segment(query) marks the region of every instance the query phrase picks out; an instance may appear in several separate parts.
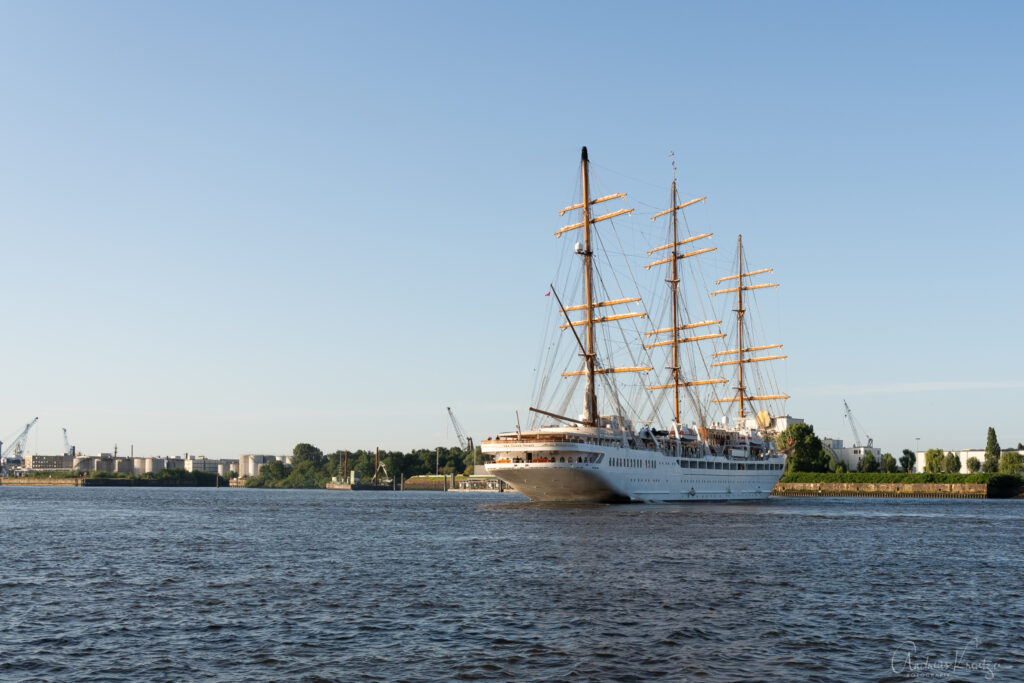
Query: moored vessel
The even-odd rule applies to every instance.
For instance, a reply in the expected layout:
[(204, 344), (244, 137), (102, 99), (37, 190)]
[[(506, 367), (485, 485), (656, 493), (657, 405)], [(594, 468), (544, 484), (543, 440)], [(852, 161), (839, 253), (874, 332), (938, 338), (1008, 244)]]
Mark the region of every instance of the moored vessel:
[[(746, 271), (741, 240), (736, 274), (717, 280), (738, 282), (712, 294), (737, 293), (736, 331), (731, 337), (721, 330), (721, 320), (694, 320), (682, 287), (681, 262), (715, 251), (717, 247), (690, 247), (711, 237), (711, 233), (681, 235), (680, 217), (686, 208), (704, 201), (702, 197), (680, 203), (673, 173), (670, 208), (651, 217), (652, 221), (669, 217), (669, 243), (646, 251), (657, 260), (643, 267), (647, 270), (664, 267), (668, 303), (652, 316), (642, 295), (611, 295), (607, 283), (619, 278), (604, 276), (597, 270), (596, 247), (603, 243), (593, 226), (632, 213), (633, 209), (621, 209), (592, 217), (593, 206), (627, 196), (621, 192), (592, 199), (588, 152), (584, 146), (581, 156), (582, 200), (563, 209), (560, 214), (580, 212), (579, 220), (556, 231), (556, 238), (571, 232), (581, 236), (572, 253), (580, 258), (579, 291), (583, 303), (566, 306), (552, 283), (551, 287), (561, 338), (576, 353), (554, 381), (568, 383), (558, 399), (547, 395), (551, 373), (543, 374), (537, 394), (539, 407), (530, 407), (536, 425), (500, 434), (483, 442), (482, 451), (492, 459), (485, 469), (536, 502), (678, 502), (702, 500), (747, 500), (767, 498), (785, 468), (785, 457), (772, 446), (772, 410), (757, 406), (789, 398), (778, 392), (751, 391), (746, 366), (784, 358), (756, 354), (781, 345), (751, 345), (743, 294), (777, 284), (752, 284), (750, 278), (772, 270)], [(729, 379), (698, 375), (700, 369), (737, 368), (737, 377), (729, 395), (716, 393)], [(737, 343), (710, 356), (723, 359), (707, 364), (700, 345), (727, 339)], [(578, 418), (563, 414), (574, 399), (583, 402)], [(654, 370), (658, 354), (666, 353), (665, 374)], [(622, 340), (607, 330), (618, 325)], [(692, 420), (684, 425), (684, 402)], [(714, 406), (721, 412), (714, 421), (709, 416)], [(619, 377), (634, 378), (624, 386)], [(697, 296), (708, 301), (706, 289)]]

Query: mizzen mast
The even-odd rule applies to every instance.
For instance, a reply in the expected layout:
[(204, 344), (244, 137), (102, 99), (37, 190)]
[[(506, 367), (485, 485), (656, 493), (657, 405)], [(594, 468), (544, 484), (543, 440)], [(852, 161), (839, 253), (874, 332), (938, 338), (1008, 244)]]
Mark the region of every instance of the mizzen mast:
[(757, 275), (774, 272), (772, 268), (765, 268), (744, 273), (744, 262), (742, 242), (742, 235), (739, 235), (737, 248), (738, 260), (737, 274), (718, 279), (716, 285), (731, 280), (737, 280), (737, 286), (712, 292), (712, 296), (735, 292), (737, 296), (737, 308), (733, 310), (737, 316), (737, 348), (715, 353), (714, 357), (736, 355), (736, 360), (729, 360), (713, 363), (712, 367), (737, 365), (737, 396), (715, 400), (716, 403), (730, 403), (735, 402), (739, 404), (739, 418), (746, 417), (745, 404), (759, 401), (782, 400), (789, 399), (788, 395), (777, 394), (773, 395), (750, 395), (744, 382), (744, 368), (746, 364), (772, 361), (787, 358), (783, 355), (753, 356), (754, 352), (782, 348), (781, 344), (744, 347), (744, 323), (746, 311), (743, 299), (743, 292), (760, 289), (778, 287), (778, 283), (745, 284), (743, 280)]
[[(681, 424), (681, 414), (680, 388), (686, 389), (691, 386), (724, 383), (725, 379), (717, 379), (686, 381), (682, 375), (679, 349), (680, 344), (715, 338), (723, 338), (725, 334), (717, 333), (687, 337), (678, 336), (681, 331), (720, 324), (721, 321), (706, 321), (694, 323), (681, 324), (679, 306), (679, 285), (680, 281), (678, 263), (682, 259), (714, 251), (716, 247), (704, 248), (684, 253), (679, 253), (679, 247), (701, 239), (710, 237), (712, 233), (705, 233), (680, 240), (678, 232), (678, 211), (692, 205), (705, 201), (705, 196), (679, 204), (675, 174), (675, 164), (673, 161), (673, 179), (671, 189), (671, 208), (656, 214), (651, 218), (652, 222), (663, 216), (671, 214), (671, 224), (672, 232), (671, 243), (648, 251), (648, 255), (671, 248), (671, 256), (646, 265), (646, 269), (667, 263), (671, 264), (670, 276), (666, 281), (669, 286), (671, 294), (671, 327), (645, 333), (649, 336), (670, 332), (672, 336), (671, 340), (658, 341), (646, 346), (648, 349), (659, 346), (672, 345), (671, 371), (672, 383), (647, 388), (651, 390), (672, 388), (673, 392), (673, 420), (675, 425)], [(702, 429), (704, 426), (704, 417), (697, 404), (693, 401)]]

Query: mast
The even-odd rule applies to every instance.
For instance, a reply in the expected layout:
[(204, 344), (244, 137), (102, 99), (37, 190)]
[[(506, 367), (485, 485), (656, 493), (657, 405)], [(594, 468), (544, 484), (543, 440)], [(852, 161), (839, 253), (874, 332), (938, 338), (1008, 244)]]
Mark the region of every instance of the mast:
[(786, 355), (756, 356), (753, 352), (782, 348), (782, 344), (773, 344), (745, 347), (744, 330), (744, 322), (746, 311), (744, 304), (744, 292), (766, 288), (777, 288), (777, 283), (749, 284), (753, 276), (774, 272), (772, 268), (766, 268), (744, 272), (744, 263), (742, 241), (742, 234), (738, 239), (737, 253), (738, 257), (737, 274), (718, 279), (716, 284), (732, 280), (737, 280), (736, 286), (712, 292), (712, 296), (736, 292), (737, 302), (735, 312), (737, 316), (737, 348), (713, 353), (714, 357), (730, 356), (735, 355), (735, 359), (712, 363), (710, 367), (737, 366), (737, 396), (714, 400), (715, 403), (739, 403), (739, 416), (741, 420), (747, 416), (746, 404), (749, 403), (755, 415), (754, 402), (789, 399), (788, 395), (781, 394), (763, 395), (753, 395), (748, 393), (744, 378), (744, 366), (749, 363), (757, 363), (785, 359)]
[[(596, 394), (596, 376), (626, 372), (650, 372), (652, 367), (597, 367), (596, 356), (595, 325), (615, 321), (646, 316), (645, 312), (616, 313), (595, 317), (595, 310), (638, 302), (640, 298), (622, 298), (605, 301), (595, 301), (595, 289), (593, 254), (593, 230), (595, 224), (632, 213), (632, 208), (619, 209), (596, 217), (592, 216), (591, 207), (614, 199), (626, 199), (624, 192), (591, 199), (588, 149), (584, 146), (581, 153), (582, 203), (569, 206), (558, 212), (563, 216), (569, 212), (582, 209), (583, 219), (558, 230), (553, 234), (557, 238), (570, 231), (583, 229), (583, 243), (576, 246), (576, 253), (583, 257), (583, 303), (565, 307), (555, 292), (555, 298), (566, 322), (559, 327), (572, 331), (584, 360), (583, 370), (561, 373), (563, 377), (585, 375), (585, 393), (582, 420), (576, 420), (533, 408), (532, 411), (588, 426), (596, 426), (599, 421), (598, 405)], [(586, 311), (582, 320), (572, 320), (568, 314), (575, 311)], [(575, 327), (585, 326), (585, 333), (582, 338), (576, 332)]]
[(743, 319), (744, 315), (743, 302), (743, 268), (742, 235), (738, 235), (738, 267), (737, 308), (735, 312), (737, 313), (738, 357), (738, 382), (739, 416), (741, 419), (745, 417), (744, 410), (744, 394), (745, 390), (743, 382)]
[(583, 146), (581, 154), (581, 166), (583, 201), (583, 218), (584, 240), (583, 252), (584, 266), (584, 295), (586, 315), (586, 344), (585, 357), (586, 373), (583, 421), (588, 427), (596, 424), (598, 417), (595, 380), (594, 325), (593, 287), (592, 283), (593, 271), (591, 241), (591, 221), (589, 179), (589, 162), (587, 148)]
[(712, 320), (683, 324), (680, 319), (679, 300), (679, 289), (680, 279), (678, 263), (683, 259), (714, 251), (717, 247), (704, 248), (680, 254), (679, 247), (712, 236), (711, 232), (679, 239), (678, 212), (696, 203), (705, 201), (706, 197), (702, 197), (678, 204), (675, 162), (673, 162), (673, 179), (671, 189), (671, 207), (653, 216), (652, 222), (663, 216), (671, 214), (671, 243), (648, 251), (648, 255), (671, 248), (671, 255), (647, 265), (646, 269), (667, 263), (671, 264), (670, 276), (666, 279), (670, 289), (671, 327), (646, 332), (647, 337), (671, 332), (671, 338), (646, 345), (646, 349), (668, 345), (672, 345), (671, 365), (666, 367), (671, 370), (672, 383), (646, 388), (650, 390), (673, 389), (673, 420), (675, 425), (681, 424), (681, 400), (680, 389), (685, 390), (702, 430), (706, 427), (703, 412), (688, 387), (693, 386), (726, 383), (726, 379), (712, 379), (688, 381), (683, 378), (679, 350), (681, 344), (724, 337), (724, 333), (718, 333), (681, 337), (680, 332), (697, 328), (718, 325), (722, 321)]
[(671, 277), (669, 282), (671, 293), (671, 314), (673, 333), (673, 342), (672, 346), (673, 354), (672, 361), (674, 402), (673, 403), (673, 418), (676, 425), (680, 425), (680, 401), (679, 390), (680, 378), (679, 340), (678, 291), (679, 280), (678, 269), (678, 220), (677, 197), (676, 174), (675, 162), (673, 160), (673, 179), (671, 188), (672, 222), (672, 243), (673, 241), (671, 268)]
[(669, 287), (672, 291), (672, 385), (673, 398), (672, 409), (672, 420), (679, 426), (679, 383), (680, 379), (679, 354), (679, 209), (676, 208), (678, 200), (676, 192), (676, 162), (672, 162), (672, 277), (669, 281)]

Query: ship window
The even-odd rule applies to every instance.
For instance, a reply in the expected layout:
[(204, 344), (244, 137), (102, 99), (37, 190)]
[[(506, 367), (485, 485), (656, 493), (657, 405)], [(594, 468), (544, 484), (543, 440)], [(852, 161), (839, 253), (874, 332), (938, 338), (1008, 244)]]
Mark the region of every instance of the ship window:
[(737, 468), (737, 464), (735, 463), (730, 463), (729, 468), (731, 470), (736, 470)]
[(560, 457), (559, 461), (564, 463), (565, 462), (565, 458), (564, 457)]

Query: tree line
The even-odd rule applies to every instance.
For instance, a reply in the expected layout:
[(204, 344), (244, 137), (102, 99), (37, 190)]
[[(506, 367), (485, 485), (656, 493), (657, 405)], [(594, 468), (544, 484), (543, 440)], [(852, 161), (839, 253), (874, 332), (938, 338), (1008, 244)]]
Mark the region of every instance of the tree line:
[(263, 465), (256, 476), (247, 481), (246, 486), (284, 488), (322, 488), (336, 476), (339, 480), (346, 478), (348, 472), (358, 472), (361, 482), (373, 479), (377, 463), (383, 465), (378, 474), (379, 479), (386, 475), (391, 478), (408, 477), (429, 474), (471, 474), (475, 458), (477, 464), (483, 464), (484, 460), (478, 448), (467, 452), (458, 447), (441, 447), (434, 449), (416, 449), (407, 453), (399, 451), (379, 451), (379, 457), (375, 450), (337, 451), (327, 454), (309, 443), (299, 443), (293, 448), (291, 465), (276, 460)]
[[(833, 472), (840, 473), (848, 471), (847, 465), (834, 457), (824, 446), (811, 425), (801, 423), (791, 425), (776, 437), (776, 449), (789, 452), (787, 460), (787, 472)], [(973, 457), (967, 458), (966, 465), (970, 473), (989, 473), (1020, 474), (1024, 469), (1020, 452), (1024, 445), (1019, 443), (1016, 450), (1002, 450), (999, 445), (994, 428), (989, 426), (984, 460)], [(878, 459), (869, 451), (859, 459), (857, 466), (858, 472), (911, 473), (915, 470), (917, 456), (911, 449), (903, 449), (901, 457), (897, 460), (891, 453), (884, 453)], [(957, 454), (943, 449), (930, 449), (924, 455), (924, 471), (928, 473), (960, 473), (962, 462)]]

